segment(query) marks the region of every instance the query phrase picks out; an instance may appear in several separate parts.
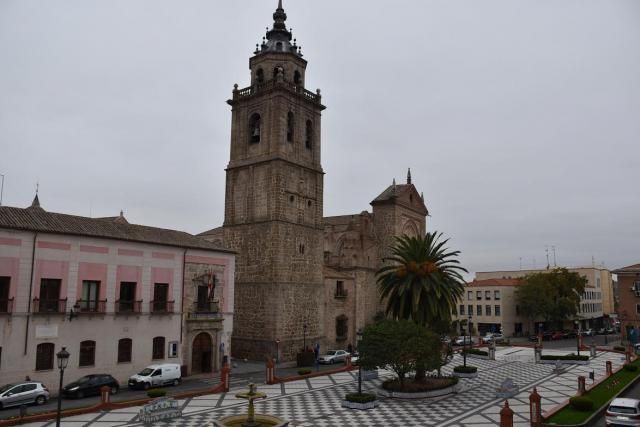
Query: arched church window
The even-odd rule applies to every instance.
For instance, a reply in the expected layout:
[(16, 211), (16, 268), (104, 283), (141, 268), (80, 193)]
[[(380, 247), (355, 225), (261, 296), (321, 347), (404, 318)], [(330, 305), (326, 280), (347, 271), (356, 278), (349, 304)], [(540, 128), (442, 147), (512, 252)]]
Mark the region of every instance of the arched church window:
[(261, 136), (261, 119), (259, 114), (255, 113), (250, 117), (249, 126), (249, 143), (259, 143)]
[(293, 141), (294, 131), (294, 115), (292, 112), (288, 112), (287, 119), (287, 139), (288, 143)]
[(312, 120), (307, 120), (306, 124), (305, 141), (305, 146), (307, 149), (311, 149), (312, 147), (313, 129), (313, 125), (311, 121)]
[(294, 82), (296, 85), (301, 84), (301, 76), (300, 72), (296, 70), (294, 73)]
[(264, 72), (262, 68), (259, 68), (256, 73), (256, 79), (257, 83), (263, 83), (264, 81)]

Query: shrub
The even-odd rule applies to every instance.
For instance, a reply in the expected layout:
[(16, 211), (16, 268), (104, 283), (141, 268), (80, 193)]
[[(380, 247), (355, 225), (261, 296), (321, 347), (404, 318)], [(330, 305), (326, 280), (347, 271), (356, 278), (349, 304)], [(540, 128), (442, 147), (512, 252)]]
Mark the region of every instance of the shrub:
[(624, 346), (615, 346), (614, 345), (613, 350), (618, 351), (624, 351), (622, 352), (626, 351), (626, 348)]
[(575, 396), (570, 398), (570, 405), (574, 408), (579, 411), (585, 411), (583, 412), (589, 411), (593, 408), (594, 404), (592, 400), (585, 396)]
[(583, 355), (579, 355), (579, 356), (573, 353), (566, 355), (543, 355), (541, 356), (541, 360), (559, 360), (580, 361), (587, 361), (589, 360), (589, 356)]
[(310, 368), (301, 368), (297, 370), (298, 375), (302, 375), (301, 376), (310, 374), (312, 371), (312, 369)]
[(623, 369), (627, 371), (634, 372), (638, 370), (638, 369), (637, 365), (632, 364), (628, 363), (626, 364), (624, 364)]
[(166, 390), (162, 389), (152, 389), (147, 391), (147, 396), (150, 398), (154, 398), (163, 397), (167, 394)]
[(424, 392), (443, 389), (455, 385), (459, 381), (457, 377), (427, 377), (426, 382), (416, 382), (412, 380), (406, 379), (403, 386), (398, 379), (393, 379), (385, 381), (382, 385), (383, 389), (390, 391), (398, 392), (413, 393)]
[(461, 365), (453, 367), (454, 372), (465, 373), (476, 373), (477, 371), (477, 367), (473, 366), (466, 366)]
[(479, 355), (483, 356), (487, 356), (489, 355), (488, 351), (481, 350), (472, 348), (468, 349), (464, 349), (463, 352), (469, 354)]
[(352, 402), (359, 403), (366, 403), (374, 401), (377, 399), (376, 395), (372, 393), (350, 393), (345, 395), (345, 400)]

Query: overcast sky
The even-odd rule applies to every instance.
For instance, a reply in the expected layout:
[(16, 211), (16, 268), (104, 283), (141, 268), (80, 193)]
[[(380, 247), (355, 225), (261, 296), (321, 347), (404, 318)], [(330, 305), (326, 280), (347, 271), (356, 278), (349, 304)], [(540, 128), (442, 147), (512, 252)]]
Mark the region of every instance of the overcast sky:
[[(324, 216), (359, 213), (395, 179), (403, 183), (408, 167), (431, 212), (427, 228), (444, 232), (470, 271), (514, 269), (546, 266), (545, 245), (555, 245), (557, 264), (573, 266), (604, 262), (610, 269), (640, 262), (640, 1), (634, 0), (347, 0), (283, 0), (288, 20), (308, 62), (307, 89), (323, 89), (322, 162), (325, 171)], [(229, 158), (230, 108), (226, 103), (235, 82), (244, 88), (249, 82), (248, 59), (272, 19), (277, 0), (0, 0), (0, 174), (5, 174), (4, 205), (29, 206), (39, 180), (41, 203), (46, 210), (88, 216), (113, 216), (122, 208), (130, 222), (198, 233), (223, 223), (225, 168)]]

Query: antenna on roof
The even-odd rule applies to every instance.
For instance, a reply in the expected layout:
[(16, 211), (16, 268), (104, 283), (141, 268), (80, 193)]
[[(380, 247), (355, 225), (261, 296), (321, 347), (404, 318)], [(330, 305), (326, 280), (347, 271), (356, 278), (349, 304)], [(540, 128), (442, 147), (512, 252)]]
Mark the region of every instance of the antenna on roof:
[(557, 267), (556, 258), (556, 249), (555, 245), (552, 245), (553, 261), (554, 267)]
[(595, 258), (592, 254), (592, 267), (595, 267)]
[(548, 270), (550, 266), (549, 259), (549, 252), (548, 245), (545, 245), (546, 263), (546, 269)]
[(0, 206), (2, 206), (3, 192), (4, 182), (5, 176), (4, 174), (0, 174), (1, 181), (0, 188)]
[(519, 257), (519, 269), (521, 272), (522, 268), (522, 257)]

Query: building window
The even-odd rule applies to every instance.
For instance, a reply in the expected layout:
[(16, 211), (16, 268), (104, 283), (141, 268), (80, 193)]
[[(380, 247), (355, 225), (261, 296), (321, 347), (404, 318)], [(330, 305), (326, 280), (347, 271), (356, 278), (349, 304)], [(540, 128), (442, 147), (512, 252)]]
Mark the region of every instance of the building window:
[(37, 345), (36, 354), (36, 371), (48, 370), (52, 370), (54, 367), (54, 343), (42, 343)]
[(297, 69), (294, 73), (294, 83), (297, 85), (301, 84), (301, 74)]
[(259, 68), (256, 73), (256, 79), (259, 84), (264, 82), (264, 72), (262, 68)]
[(249, 143), (259, 143), (261, 138), (261, 119), (259, 114), (255, 113), (250, 117), (249, 124)]
[(287, 119), (287, 132), (286, 139), (287, 137), (287, 142), (293, 142), (294, 132), (294, 115), (292, 112), (288, 112)]
[(121, 282), (120, 287), (119, 300), (117, 303), (119, 313), (120, 312), (134, 312), (136, 307), (135, 308), (136, 282)]
[(165, 283), (154, 283), (154, 292), (152, 306), (152, 312), (166, 312), (168, 303), (168, 291), (169, 285)]
[(336, 288), (335, 297), (338, 298), (345, 298), (347, 295), (346, 289), (345, 289), (343, 281), (336, 281)]
[(636, 304), (636, 314), (640, 314), (640, 304)]
[(306, 121), (305, 143), (305, 145), (306, 149), (312, 149), (313, 141), (313, 125), (310, 119)]
[(10, 313), (9, 306), (9, 297), (10, 281), (10, 277), (0, 277), (0, 313)]
[(78, 303), (80, 304), (80, 310), (84, 312), (94, 312), (98, 311), (99, 290), (100, 286), (100, 282), (96, 281), (82, 281), (82, 295), (81, 299)]
[(500, 300), (501, 296), (500, 292), (499, 290), (495, 290), (494, 293), (494, 299), (496, 300)]
[(482, 292), (480, 291), (476, 291), (476, 298), (477, 300), (481, 300), (482, 298)]
[(173, 341), (169, 343), (168, 357), (170, 358), (174, 358), (178, 357), (178, 344), (180, 344), (176, 341)]
[(486, 300), (490, 300), (491, 298), (490, 294), (492, 293), (488, 290), (486, 291), (485, 292), (485, 298)]
[(476, 315), (478, 316), (482, 316), (482, 307), (481, 305), (477, 305), (476, 308)]
[(61, 280), (59, 279), (41, 279), (39, 301), (39, 307), (36, 308), (38, 312), (62, 312), (65, 310), (61, 310), (60, 296)]
[(80, 367), (89, 366), (95, 366), (95, 353), (96, 345), (95, 341), (88, 340), (80, 342), (79, 365)]
[(501, 314), (501, 306), (499, 305), (495, 305), (494, 308), (494, 312), (495, 316), (500, 316)]
[(468, 305), (468, 310), (467, 312), (469, 316), (472, 316), (473, 314), (473, 305)]
[(485, 308), (485, 315), (487, 316), (491, 316), (491, 307), (490, 305), (486, 305)]
[(348, 319), (345, 315), (341, 315), (336, 318), (335, 331), (336, 329), (336, 340), (346, 340), (347, 338), (348, 324)]
[(154, 337), (153, 339), (152, 350), (152, 359), (156, 360), (157, 359), (164, 359), (165, 357), (164, 348), (165, 350), (165, 338), (163, 337)]
[(473, 299), (473, 292), (471, 291), (467, 291), (467, 300), (469, 301)]
[(459, 307), (459, 313), (460, 315), (464, 315), (465, 313), (465, 308), (463, 304), (462, 303)]
[(128, 338), (123, 338), (118, 341), (118, 356), (117, 363), (127, 363), (132, 361), (132, 339)]

